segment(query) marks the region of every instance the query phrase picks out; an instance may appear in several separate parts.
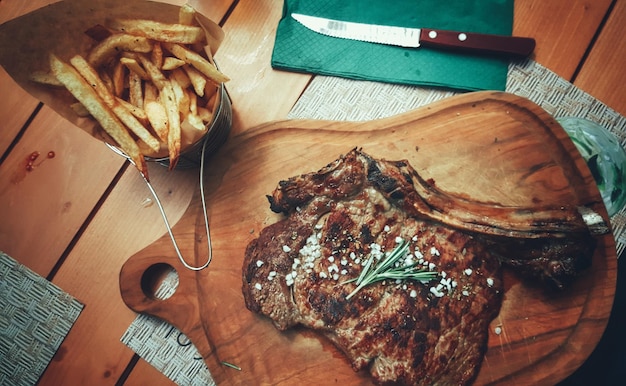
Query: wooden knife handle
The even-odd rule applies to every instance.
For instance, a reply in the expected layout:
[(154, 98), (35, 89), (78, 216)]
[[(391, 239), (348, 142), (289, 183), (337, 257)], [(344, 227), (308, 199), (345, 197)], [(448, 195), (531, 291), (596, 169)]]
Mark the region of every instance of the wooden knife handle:
[(532, 53), (535, 47), (535, 40), (532, 38), (485, 34), (448, 31), (444, 31), (433, 29), (422, 29), (420, 36), (420, 43), (426, 46), (454, 49), (461, 49), (469, 51), (488, 53), (503, 54), (526, 57)]

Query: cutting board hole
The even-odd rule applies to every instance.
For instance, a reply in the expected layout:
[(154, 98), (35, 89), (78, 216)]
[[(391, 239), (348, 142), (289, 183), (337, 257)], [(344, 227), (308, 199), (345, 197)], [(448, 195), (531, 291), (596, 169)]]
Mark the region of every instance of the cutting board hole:
[(141, 286), (143, 291), (146, 296), (152, 299), (163, 300), (167, 299), (173, 295), (178, 287), (179, 279), (177, 271), (170, 265), (165, 263), (158, 263), (149, 267), (142, 276), (141, 281)]

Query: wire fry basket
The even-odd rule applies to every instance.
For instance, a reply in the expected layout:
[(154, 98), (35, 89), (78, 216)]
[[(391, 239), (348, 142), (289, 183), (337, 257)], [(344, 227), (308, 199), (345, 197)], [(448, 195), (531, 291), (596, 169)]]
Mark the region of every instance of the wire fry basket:
[[(139, 172), (151, 193), (160, 212), (176, 253), (183, 266), (190, 270), (199, 271), (207, 267), (212, 259), (212, 247), (204, 188), (204, 167), (206, 162), (226, 141), (230, 132), (232, 124), (232, 108), (230, 99), (223, 84), (218, 87), (218, 94), (219, 102), (214, 112), (213, 118), (205, 135), (182, 152), (174, 170), (199, 168), (199, 183), (205, 229), (207, 239), (208, 257), (206, 262), (199, 266), (190, 266), (182, 255), (179, 248), (163, 206), (153, 186), (143, 173)], [(153, 158), (146, 157), (146, 161), (156, 162), (169, 168), (169, 157)], [(133, 161), (125, 153), (115, 146), (106, 143), (106, 145), (116, 153), (122, 156), (134, 165)]]

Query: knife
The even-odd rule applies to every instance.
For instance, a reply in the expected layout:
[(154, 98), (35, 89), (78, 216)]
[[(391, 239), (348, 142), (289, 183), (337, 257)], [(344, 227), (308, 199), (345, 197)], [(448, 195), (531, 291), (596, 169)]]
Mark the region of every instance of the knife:
[(423, 28), (413, 28), (367, 24), (329, 19), (295, 13), (290, 15), (305, 27), (315, 32), (332, 37), (389, 45), (413, 48), (428, 46), (435, 48), (451, 49), (482, 53), (492, 53), (526, 57), (532, 53), (535, 46), (534, 38), (486, 34)]

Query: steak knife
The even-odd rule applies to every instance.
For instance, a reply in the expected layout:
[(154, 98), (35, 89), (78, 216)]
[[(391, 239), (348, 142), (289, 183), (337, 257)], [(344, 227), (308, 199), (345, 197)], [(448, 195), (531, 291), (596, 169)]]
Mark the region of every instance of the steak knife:
[(337, 20), (307, 15), (292, 13), (291, 16), (305, 27), (315, 32), (332, 37), (412, 48), (417, 48), (421, 46), (427, 46), (435, 48), (458, 50), (481, 53), (501, 54), (525, 57), (531, 54), (536, 46), (534, 38), (464, 32), (423, 28), (413, 28), (367, 24)]

